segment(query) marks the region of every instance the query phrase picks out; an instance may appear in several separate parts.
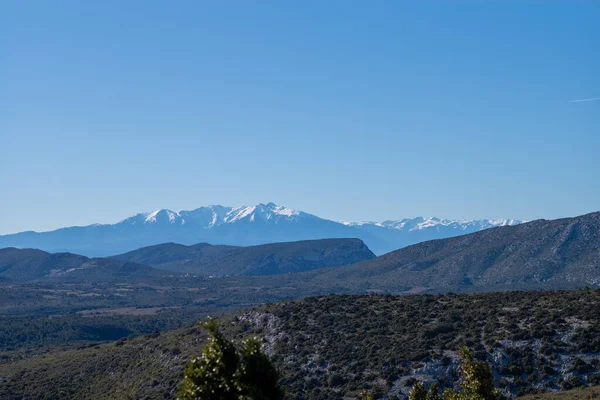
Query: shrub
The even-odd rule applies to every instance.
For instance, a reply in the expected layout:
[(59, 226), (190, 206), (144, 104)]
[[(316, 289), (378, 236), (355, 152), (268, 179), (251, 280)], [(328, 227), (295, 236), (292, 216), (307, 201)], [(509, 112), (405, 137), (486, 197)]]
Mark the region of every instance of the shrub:
[[(467, 347), (460, 350), (461, 359), (460, 372), (462, 376), (461, 387), (463, 392), (458, 392), (451, 389), (446, 389), (443, 394), (443, 400), (495, 400), (499, 399), (499, 391), (493, 386), (493, 377), (491, 369), (487, 363), (479, 361), (475, 361), (473, 354)], [(437, 385), (431, 385), (429, 392), (426, 393), (425, 388), (422, 382), (416, 382), (411, 391), (409, 397), (410, 400), (439, 400), (440, 398)]]
[(283, 399), (283, 393), (278, 384), (278, 373), (262, 350), (259, 341), (255, 339), (244, 340), (242, 348), (238, 348), (230, 341), (225, 338), (219, 330), (215, 321), (210, 321), (202, 325), (209, 333), (209, 342), (202, 350), (201, 357), (192, 359), (186, 368), (184, 374), (184, 379), (181, 384), (178, 399), (187, 400), (278, 400)]

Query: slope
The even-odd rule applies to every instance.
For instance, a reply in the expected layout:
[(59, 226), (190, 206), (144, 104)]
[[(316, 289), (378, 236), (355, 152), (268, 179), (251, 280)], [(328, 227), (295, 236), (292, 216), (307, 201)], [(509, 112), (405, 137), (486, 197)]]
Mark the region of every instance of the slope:
[(326, 285), (329, 281), (355, 288), (358, 284), (365, 289), (379, 289), (396, 293), (403, 289), (446, 291), (481, 291), (542, 288), (567, 288), (600, 285), (600, 211), (578, 217), (553, 220), (539, 220), (514, 226), (498, 227), (458, 237), (424, 242), (389, 253), (371, 260), (344, 267), (320, 271), (312, 277), (318, 285)]
[(223, 276), (228, 275), (266, 275), (299, 272), (334, 266), (347, 265), (376, 257), (360, 239), (324, 239), (304, 241), (277, 243), (246, 247), (220, 246), (214, 246), (204, 243), (191, 246), (178, 245), (171, 243), (148, 247), (112, 257), (124, 261), (133, 261), (154, 266), (159, 269), (177, 272), (183, 272), (201, 275)]
[(77, 282), (100, 281), (118, 279), (136, 279), (158, 277), (170, 274), (151, 267), (130, 262), (99, 258), (91, 258), (69, 253), (48, 253), (34, 249), (26, 249), (6, 248), (0, 250), (0, 278), (10, 282), (26, 282), (44, 280), (79, 281)]
[[(282, 374), (282, 383), (289, 399), (332, 399), (355, 398), (360, 389), (370, 389), (380, 398), (392, 399), (405, 397), (415, 379), (451, 386), (457, 382), (457, 349), (464, 345), (471, 347), (478, 358), (487, 360), (492, 364), (497, 385), (509, 396), (558, 390), (600, 383), (600, 320), (597, 311), (600, 301), (600, 291), (585, 290), (569, 292), (516, 292), (463, 295), (382, 296), (378, 295), (324, 296), (261, 306), (223, 319), (222, 326), (227, 336), (238, 339), (249, 336), (262, 336), (266, 351), (272, 356)], [(140, 398), (153, 399), (172, 398), (185, 364), (190, 357), (198, 354), (206, 339), (203, 329), (196, 326), (77, 350), (59, 351), (36, 357), (0, 363), (0, 397), (4, 399), (21, 399), (27, 397), (94, 399), (99, 398)]]

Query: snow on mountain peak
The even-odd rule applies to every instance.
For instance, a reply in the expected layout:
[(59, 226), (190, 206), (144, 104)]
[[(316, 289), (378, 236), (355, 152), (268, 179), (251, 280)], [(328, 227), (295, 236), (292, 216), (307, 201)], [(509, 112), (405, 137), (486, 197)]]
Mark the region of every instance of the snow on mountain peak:
[(488, 222), (493, 226), (511, 226), (520, 224), (525, 222), (527, 221), (523, 221), (511, 219), (497, 219), (493, 220), (489, 220)]
[[(208, 229), (224, 224), (266, 222), (276, 224), (286, 221), (293, 222), (306, 217), (315, 217), (309, 214), (270, 202), (266, 204), (260, 203), (251, 206), (231, 207), (216, 205), (205, 206), (194, 210), (177, 212), (166, 209), (161, 209), (148, 213), (141, 213), (122, 221), (122, 223), (139, 224), (175, 224), (201, 227)], [(515, 225), (523, 222), (511, 219), (483, 219), (479, 220), (457, 219), (449, 219), (434, 217), (425, 218), (420, 217), (378, 222), (364, 221), (357, 222), (349, 221), (339, 221), (339, 223), (349, 227), (366, 228), (370, 227), (377, 228), (382, 228), (406, 232), (432, 230), (438, 231), (443, 230), (462, 231), (466, 232), (495, 227)]]
[(522, 223), (522, 221), (510, 219), (482, 220), (475, 220), (461, 219), (457, 220), (434, 217), (424, 218), (420, 216), (415, 218), (405, 218), (398, 220), (388, 220), (381, 222), (376, 222), (364, 221), (360, 222), (344, 221), (339, 221), (342, 225), (359, 227), (368, 226), (374, 226), (397, 230), (416, 231), (431, 229), (450, 228), (452, 229), (465, 230), (476, 227), (481, 229), (499, 226), (514, 225)]
[(300, 212), (290, 208), (283, 206), (275, 205), (274, 203), (270, 203), (266, 205), (270, 210), (276, 214), (289, 217), (293, 216), (297, 216), (300, 215)]
[(250, 215), (256, 210), (256, 206), (244, 206), (236, 208), (235, 208), (228, 212), (225, 218), (224, 217), (224, 222), (229, 223), (231, 223), (242, 219)]
[(160, 220), (168, 220), (169, 223), (175, 223), (179, 221), (184, 224), (184, 221), (178, 213), (167, 209), (160, 209), (146, 214), (145, 217), (144, 223), (156, 223)]
[(271, 203), (265, 204), (260, 203), (253, 206), (244, 206), (232, 209), (225, 217), (223, 222), (228, 223), (233, 223), (240, 220), (247, 219), (252, 222), (256, 221), (257, 219), (266, 220), (275, 220), (276, 223), (281, 218), (293, 218), (298, 216), (302, 213), (293, 209)]

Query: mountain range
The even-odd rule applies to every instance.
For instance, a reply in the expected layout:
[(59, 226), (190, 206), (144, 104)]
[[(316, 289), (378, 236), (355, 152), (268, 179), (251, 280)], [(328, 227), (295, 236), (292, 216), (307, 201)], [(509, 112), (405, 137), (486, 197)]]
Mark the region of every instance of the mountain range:
[(329, 220), (304, 212), (271, 203), (265, 204), (261, 203), (253, 206), (229, 207), (217, 205), (206, 206), (189, 211), (174, 211), (163, 209), (148, 213), (140, 213), (114, 224), (99, 224), (69, 227), (47, 232), (36, 232), (30, 231), (0, 236), (0, 247), (34, 248), (51, 252), (69, 252), (90, 256), (106, 256), (130, 251), (142, 247), (171, 242), (188, 245), (204, 242), (216, 245), (247, 246), (271, 243), (332, 238), (360, 238), (376, 254), (382, 254), (423, 241), (456, 236), (494, 227), (519, 224), (523, 221), (507, 219), (491, 220), (455, 220), (421, 217), (380, 222), (341, 222)]
[[(101, 280), (128, 273), (134, 277), (156, 277), (160, 272), (164, 276), (176, 274), (189, 274), (197, 276), (216, 276), (239, 275), (230, 282), (245, 287), (263, 286), (274, 289), (293, 286), (300, 293), (358, 293), (369, 291), (400, 293), (460, 291), (464, 292), (543, 288), (571, 288), (600, 285), (600, 211), (578, 217), (553, 220), (538, 220), (511, 226), (498, 227), (460, 236), (422, 242), (376, 257), (361, 239), (330, 239), (277, 243), (245, 247), (200, 243), (191, 246), (171, 243), (149, 246), (107, 258), (92, 258), (66, 253), (51, 254), (38, 250), (9, 248), (0, 251), (0, 279), (22, 281), (61, 276), (69, 277), (83, 274), (92, 279), (90, 274), (101, 270), (87, 267), (100, 265), (107, 269)], [(223, 277), (222, 286), (231, 284)]]
[(172, 243), (167, 243), (143, 248), (108, 258), (92, 258), (70, 253), (49, 253), (35, 249), (24, 249), (10, 248), (0, 249), (0, 282), (25, 282), (49, 280), (55, 281), (86, 282), (96, 282), (112, 280), (129, 281), (141, 281), (170, 277), (174, 278), (189, 274), (196, 276), (257, 275), (285, 274), (335, 266), (343, 266), (376, 257), (360, 239), (323, 239), (323, 240), (277, 243), (247, 247), (227, 246), (215, 246), (204, 243), (188, 246)]
[(375, 258), (375, 256), (360, 239), (322, 239), (317, 240), (277, 243), (245, 247), (218, 245), (212, 245), (205, 243), (188, 246), (171, 243), (150, 246), (119, 255), (110, 257), (117, 260), (145, 264), (162, 270), (199, 275), (217, 276), (232, 275), (265, 275), (282, 274), (306, 271), (335, 266), (341, 266)]
[(437, 292), (458, 291), (462, 292), (543, 289), (563, 289), (600, 286), (600, 211), (576, 217), (551, 220), (537, 220), (514, 226), (499, 227), (461, 236), (424, 242), (394, 251), (373, 259), (342, 267), (314, 271), (310, 276), (305, 276), (300, 280), (307, 285), (313, 280), (315, 286), (333, 285), (359, 291), (377, 290), (391, 293), (432, 291)]
[[(440, 379), (448, 385), (456, 379), (456, 350), (465, 344), (491, 363), (504, 393), (509, 396), (600, 383), (600, 327), (597, 310), (600, 282), (600, 211), (572, 218), (533, 221), (513, 226), (504, 226), (460, 236), (423, 242), (375, 257), (360, 239), (335, 239), (237, 247), (202, 243), (191, 246), (167, 243), (105, 258), (91, 258), (67, 253), (50, 254), (36, 249), (0, 249), (0, 359), (0, 398), (47, 397), (50, 389), (79, 398), (121, 398), (125, 392), (139, 399), (172, 397), (185, 360), (198, 353), (201, 333), (190, 321), (268, 302), (292, 301), (261, 306), (225, 320), (223, 327), (236, 327), (236, 335), (260, 334), (281, 367), (289, 393), (312, 393), (308, 398), (353, 398), (363, 388), (380, 388), (382, 393), (405, 396), (414, 379)], [(153, 332), (150, 336), (82, 350), (53, 351), (47, 358), (25, 354), (44, 354), (41, 348), (79, 345)], [(214, 278), (181, 276), (185, 273), (226, 275)], [(531, 292), (540, 289), (584, 289), (579, 291)], [(159, 333), (155, 330), (188, 326), (180, 331)], [(456, 292), (498, 292), (465, 296)], [(323, 294), (344, 295), (300, 299)], [(390, 296), (422, 293), (428, 295)]]
[(136, 263), (105, 258), (92, 258), (70, 253), (49, 253), (35, 249), (0, 248), (0, 281), (17, 282), (26, 282), (44, 279), (55, 279), (74, 281), (99, 281), (148, 278), (157, 278), (167, 273), (150, 267)]

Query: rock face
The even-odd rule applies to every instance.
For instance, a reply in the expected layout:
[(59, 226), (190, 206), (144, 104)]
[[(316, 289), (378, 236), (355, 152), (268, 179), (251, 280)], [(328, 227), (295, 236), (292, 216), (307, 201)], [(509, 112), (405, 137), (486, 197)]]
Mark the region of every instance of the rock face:
[(124, 261), (132, 261), (149, 265), (164, 270), (202, 275), (222, 276), (227, 275), (267, 275), (308, 271), (327, 267), (347, 265), (361, 261), (373, 259), (375, 256), (360, 239), (324, 239), (319, 240), (277, 243), (255, 246), (244, 247), (226, 246), (214, 246), (204, 243), (191, 246), (186, 246), (170, 243), (148, 247), (112, 257)]

